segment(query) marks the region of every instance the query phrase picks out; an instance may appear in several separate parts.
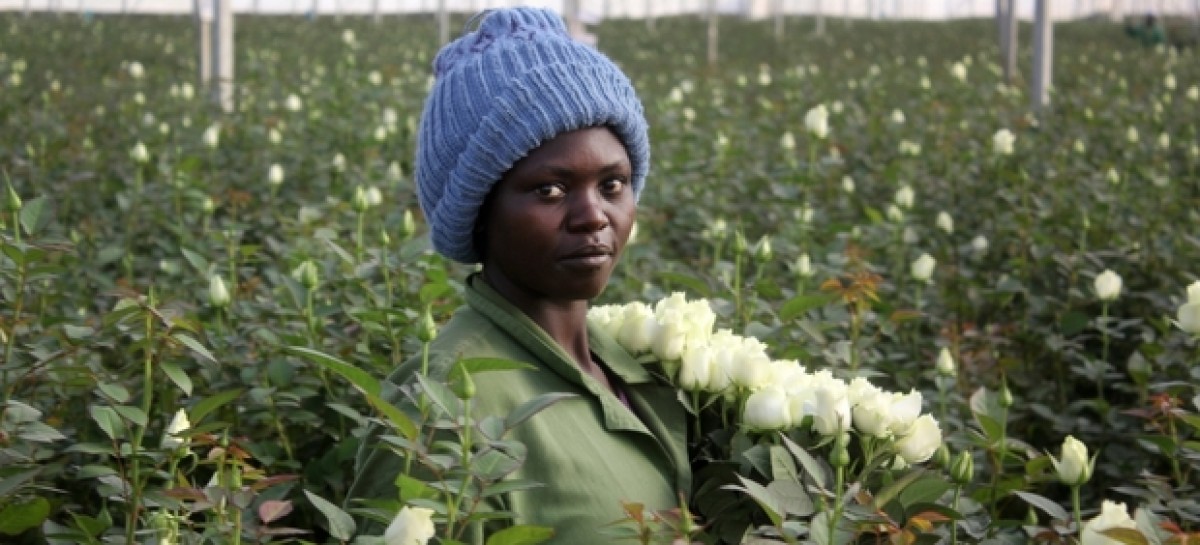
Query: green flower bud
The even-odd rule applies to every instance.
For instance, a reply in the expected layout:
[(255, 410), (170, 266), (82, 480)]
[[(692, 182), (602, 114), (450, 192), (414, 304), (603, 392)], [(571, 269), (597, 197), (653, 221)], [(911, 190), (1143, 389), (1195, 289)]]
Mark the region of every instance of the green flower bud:
[(956, 484), (963, 485), (970, 483), (974, 476), (974, 464), (973, 457), (969, 451), (962, 451), (955, 459), (950, 468), (951, 477)]
[(436, 337), (437, 329), (429, 308), (426, 308), (422, 315), (420, 325), (417, 334), (419, 340), (424, 343), (430, 342)]
[(754, 255), (757, 260), (764, 263), (770, 261), (773, 256), (773, 251), (771, 245), (770, 238), (764, 234), (760, 239), (756, 245)]
[(209, 300), (211, 305), (217, 308), (225, 308), (230, 304), (231, 300), (230, 294), (221, 276), (215, 274), (210, 277), (209, 294)]
[(830, 464), (835, 467), (845, 467), (849, 465), (850, 459), (848, 448), (850, 437), (848, 433), (841, 433), (834, 442), (833, 449), (830, 455)]
[(10, 182), (7, 186), (7, 205), (10, 210), (15, 212), (20, 210), (23, 206), (23, 202), (11, 184)]
[(740, 229), (735, 232), (733, 248), (736, 254), (740, 255), (744, 255), (748, 248), (748, 243), (744, 235)]
[(306, 260), (293, 270), (291, 274), (294, 279), (303, 285), (306, 289), (310, 291), (316, 288), (320, 284), (319, 272), (315, 264), (310, 260)]
[(366, 189), (361, 186), (357, 186), (352, 200), (353, 206), (359, 212), (365, 212), (370, 206), (370, 202), (368, 198)]
[(998, 402), (1001, 407), (1007, 409), (1013, 405), (1013, 396), (1005, 378), (1000, 385), (999, 396)]
[(451, 386), (452, 391), (462, 400), (469, 400), (476, 396), (476, 386), (469, 372), (463, 371)]
[(934, 454), (932, 460), (935, 466), (947, 469), (949, 469), (951, 461), (950, 451), (946, 444), (942, 443), (937, 449)]
[(403, 219), (401, 224), (400, 235), (402, 240), (407, 240), (415, 234), (416, 228), (415, 220), (411, 210), (406, 209), (403, 215)]

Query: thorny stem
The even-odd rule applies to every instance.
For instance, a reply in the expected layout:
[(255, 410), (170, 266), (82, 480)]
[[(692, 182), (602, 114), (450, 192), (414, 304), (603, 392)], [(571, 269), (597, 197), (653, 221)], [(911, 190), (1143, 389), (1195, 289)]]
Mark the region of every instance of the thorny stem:
[[(14, 311), (11, 323), (14, 325), (7, 334), (7, 342), (5, 348), (3, 382), (6, 386), (4, 397), (6, 404), (11, 399), (16, 387), (15, 381), (9, 382), (9, 369), (13, 362), (13, 355), (17, 334), (16, 324), (20, 322), (24, 304), (26, 287), (28, 276), (24, 257), (22, 257), (21, 262), (18, 266), (18, 278)], [(15, 229), (19, 233), (20, 228), (18, 224)]]
[(836, 532), (838, 523), (843, 514), (844, 504), (843, 498), (845, 482), (845, 466), (839, 465), (836, 470), (835, 505), (834, 513), (829, 522), (829, 538), (831, 543), (836, 542)]
[[(141, 507), (142, 486), (143, 482), (140, 472), (141, 451), (142, 443), (147, 426), (138, 426), (131, 447), (132, 470), (131, 477), (132, 495), (127, 516), (126, 531), (126, 538), (128, 543), (135, 543), (134, 537), (137, 527), (138, 512)], [(148, 307), (144, 312), (145, 344), (143, 366), (142, 413), (148, 417), (153, 401), (153, 368), (154, 346), (153, 342), (154, 326), (154, 314), (150, 310), (155, 305), (152, 291), (147, 302)]]
[(1101, 401), (1105, 401), (1104, 384), (1104, 377), (1108, 366), (1109, 356), (1108, 312), (1108, 302), (1102, 303), (1102, 321), (1101, 325), (1102, 331), (1102, 359), (1101, 364), (1096, 376), (1097, 397)]
[(1169, 456), (1172, 467), (1172, 473), (1178, 487), (1186, 484), (1179, 464), (1178, 447), (1180, 443), (1173, 413), (1168, 410), (1167, 415), (1168, 431), (1172, 440), (1172, 445), (1175, 445), (1174, 449), (1176, 455)]
[(735, 300), (735, 315), (740, 321), (742, 318), (742, 312), (743, 302), (741, 280), (742, 274), (743, 252), (735, 252), (735, 262), (733, 288), (733, 292)]
[[(961, 493), (963, 486), (959, 485), (955, 487), (953, 499), (952, 508), (956, 513), (959, 512), (959, 502)], [(952, 521), (951, 530), (951, 541), (952, 545), (957, 545), (958, 541), (958, 526), (957, 521)]]
[[(274, 401), (274, 394), (266, 396), (270, 414), (274, 422), (288, 460), (294, 461), (295, 459), (292, 445), (286, 430), (283, 424), (283, 419), (279, 418), (276, 404)], [(267, 384), (270, 385), (270, 378), (266, 377)]]
[(989, 501), (992, 520), (997, 520), (999, 515), (999, 510), (997, 502), (997, 496), (999, 489), (999, 480), (1004, 470), (1005, 459), (1007, 458), (1007, 408), (1001, 408), (1000, 429), (1000, 436), (998, 446), (998, 451), (994, 451), (993, 456), (993, 462), (995, 466), (995, 470), (992, 475)]
[[(380, 264), (385, 284), (386, 290), (385, 309), (392, 310), (394, 301), (395, 287), (392, 280), (387, 250), (387, 246), (383, 245), (381, 249), (380, 258)], [(392, 319), (390, 315), (385, 315), (386, 326), (392, 347), (391, 360), (393, 365), (400, 363), (401, 353), (401, 343)], [(402, 281), (403, 275), (400, 276)]]
[(1071, 488), (1071, 494), (1074, 517), (1077, 531), (1079, 532), (1080, 541), (1082, 541), (1083, 522), (1082, 521), (1080, 505), (1080, 485), (1073, 485)]
[(472, 460), (471, 453), (473, 439), (472, 435), (471, 400), (466, 398), (463, 402), (464, 410), (461, 424), (462, 428), (461, 436), (462, 446), (462, 464), (465, 476), (458, 492), (448, 506), (447, 521), (447, 534), (450, 534), (457, 522), (460, 507), (470, 486), (471, 476), (470, 469)]

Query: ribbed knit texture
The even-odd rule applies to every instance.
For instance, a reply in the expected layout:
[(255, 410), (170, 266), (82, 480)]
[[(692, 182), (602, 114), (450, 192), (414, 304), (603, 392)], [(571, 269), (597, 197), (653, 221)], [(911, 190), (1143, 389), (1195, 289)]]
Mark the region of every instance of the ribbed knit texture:
[(434, 59), (435, 83), (425, 104), (418, 135), (415, 177), (421, 206), (429, 225), (434, 249), (449, 258), (464, 263), (477, 263), (480, 259), (472, 234), (482, 203), (493, 186), (519, 159), (560, 133), (596, 126), (610, 126), (624, 145), (632, 163), (632, 189), (639, 196), (649, 168), (648, 128), (643, 108), (628, 78), (608, 58), (589, 46), (572, 40), (558, 15), (546, 9), (510, 8), (488, 12), (477, 29), (446, 45)]

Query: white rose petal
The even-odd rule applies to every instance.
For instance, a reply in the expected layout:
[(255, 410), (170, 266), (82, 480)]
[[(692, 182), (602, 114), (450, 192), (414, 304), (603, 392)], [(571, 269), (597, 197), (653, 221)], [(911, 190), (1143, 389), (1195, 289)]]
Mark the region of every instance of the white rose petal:
[(1119, 545), (1124, 542), (1109, 537), (1101, 533), (1105, 530), (1117, 528), (1136, 530), (1138, 525), (1130, 516), (1124, 503), (1103, 500), (1101, 507), (1101, 512), (1095, 517), (1085, 523), (1080, 536), (1082, 545)]
[(772, 387), (762, 389), (752, 394), (747, 398), (743, 414), (743, 424), (753, 430), (774, 430), (788, 428), (792, 422), (787, 396), (782, 389)]
[(426, 545), (434, 536), (437, 531), (432, 519), (434, 513), (433, 509), (406, 506), (401, 509), (385, 531), (383, 538), (385, 545)]
[(911, 264), (911, 275), (915, 280), (928, 283), (931, 282), (934, 269), (936, 265), (936, 260), (926, 252)]
[(907, 462), (911, 464), (921, 463), (929, 459), (942, 443), (942, 434), (937, 422), (931, 415), (925, 414), (915, 421), (906, 435), (897, 440), (895, 444), (898, 453)]
[(1122, 278), (1114, 272), (1107, 269), (1095, 277), (1094, 284), (1094, 289), (1099, 299), (1103, 301), (1112, 301), (1118, 298), (1122, 289)]

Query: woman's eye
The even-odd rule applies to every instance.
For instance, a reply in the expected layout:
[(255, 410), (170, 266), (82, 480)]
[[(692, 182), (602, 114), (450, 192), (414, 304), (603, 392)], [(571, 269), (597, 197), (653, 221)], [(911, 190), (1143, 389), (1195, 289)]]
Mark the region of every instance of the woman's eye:
[(604, 192), (609, 193), (617, 193), (625, 189), (626, 183), (623, 179), (615, 178), (604, 181), (601, 187)]
[(554, 184), (545, 184), (535, 188), (535, 192), (539, 197), (546, 198), (554, 198), (561, 197), (564, 193), (563, 189), (558, 185)]

